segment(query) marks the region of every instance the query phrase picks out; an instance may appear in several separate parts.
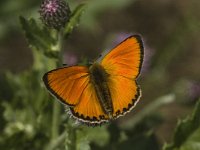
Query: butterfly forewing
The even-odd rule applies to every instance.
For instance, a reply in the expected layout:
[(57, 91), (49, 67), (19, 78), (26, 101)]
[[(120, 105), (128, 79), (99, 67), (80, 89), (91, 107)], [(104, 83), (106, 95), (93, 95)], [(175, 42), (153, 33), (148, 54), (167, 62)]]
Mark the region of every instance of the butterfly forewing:
[(72, 67), (68, 67), (56, 69), (46, 73), (43, 78), (43, 80), (48, 90), (55, 96), (64, 103), (68, 105), (74, 105), (78, 104), (82, 93), (86, 87), (89, 82), (89, 78), (88, 69), (87, 67), (79, 66), (74, 66)]
[(143, 50), (142, 41), (140, 37), (141, 36), (136, 35), (128, 38), (122, 42), (117, 46), (110, 52), (105, 56), (101, 62), (101, 64), (104, 68), (108, 74), (116, 75), (120, 75), (125, 77), (135, 79), (138, 75), (140, 71), (143, 59)]

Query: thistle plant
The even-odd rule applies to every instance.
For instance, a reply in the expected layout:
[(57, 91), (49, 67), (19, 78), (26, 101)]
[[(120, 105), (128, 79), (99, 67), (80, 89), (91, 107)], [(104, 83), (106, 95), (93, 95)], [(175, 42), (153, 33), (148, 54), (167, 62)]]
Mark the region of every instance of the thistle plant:
[[(69, 34), (72, 32), (74, 27), (78, 24), (85, 5), (83, 4), (80, 5), (71, 13), (68, 3), (63, 0), (44, 0), (41, 5), (39, 10), (40, 18), (43, 24), (41, 28), (38, 21), (32, 18), (28, 20), (21, 16), (20, 19), (21, 24), (24, 31), (29, 44), (33, 50), (34, 58), (34, 69), (35, 69), (42, 73), (47, 72), (48, 68), (52, 68), (61, 67), (63, 63), (62, 64), (63, 54), (63, 44)], [(73, 128), (67, 124), (71, 122), (67, 122), (65, 126), (67, 127), (67, 133), (65, 132), (60, 135), (60, 130), (61, 116), (62, 116), (61, 112), (60, 103), (52, 98), (48, 96), (49, 102), (52, 100), (53, 104), (52, 108), (52, 112), (51, 127), (51, 137), (50, 144), (46, 145), (46, 149), (53, 149), (59, 146), (60, 140), (66, 143), (65, 147), (70, 149), (74, 149), (74, 145), (77, 145), (71, 141), (71, 137), (76, 137), (76, 133), (75, 133)], [(69, 136), (69, 140), (64, 139)]]

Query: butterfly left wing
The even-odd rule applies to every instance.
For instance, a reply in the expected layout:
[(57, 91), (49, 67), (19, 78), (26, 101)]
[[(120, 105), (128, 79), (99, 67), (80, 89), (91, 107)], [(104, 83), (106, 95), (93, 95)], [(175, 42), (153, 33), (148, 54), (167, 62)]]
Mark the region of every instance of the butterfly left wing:
[(70, 106), (70, 111), (73, 117), (79, 120), (80, 121), (90, 125), (94, 125), (108, 121), (108, 117), (103, 111), (96, 95), (95, 89), (90, 81), (90, 78), (87, 67), (79, 66), (74, 66), (70, 67), (66, 67), (53, 70), (48, 72), (43, 76), (43, 80), (48, 90), (62, 102)]

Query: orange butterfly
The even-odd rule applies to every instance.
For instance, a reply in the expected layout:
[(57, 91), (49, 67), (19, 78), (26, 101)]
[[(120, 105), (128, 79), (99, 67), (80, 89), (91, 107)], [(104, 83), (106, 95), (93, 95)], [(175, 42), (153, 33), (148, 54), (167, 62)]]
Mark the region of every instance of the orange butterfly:
[(69, 106), (69, 110), (73, 118), (77, 119), (81, 122), (85, 123), (89, 125), (97, 125), (122, 116), (131, 110), (135, 106), (139, 99), (141, 95), (141, 89), (137, 84), (136, 80), (140, 72), (143, 60), (143, 44), (140, 35), (134, 35), (129, 37), (122, 42), (111, 51), (99, 62), (94, 62), (90, 67), (82, 66), (73, 66), (61, 68), (56, 69), (48, 72), (43, 76), (43, 80), (48, 90), (62, 102)]

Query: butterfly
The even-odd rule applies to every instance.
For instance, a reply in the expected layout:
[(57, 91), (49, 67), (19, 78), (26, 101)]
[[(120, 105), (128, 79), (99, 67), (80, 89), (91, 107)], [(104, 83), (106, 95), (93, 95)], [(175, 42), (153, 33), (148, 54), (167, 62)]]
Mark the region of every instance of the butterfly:
[(119, 117), (124, 115), (130, 111), (136, 104), (139, 100), (141, 96), (141, 90), (137, 83), (136, 79), (137, 79), (141, 70), (143, 59), (144, 51), (142, 39), (139, 35), (132, 35), (123, 41), (114, 48), (108, 53), (99, 61), (95, 61), (92, 65), (88, 66), (72, 66), (55, 69), (48, 72), (44, 74), (43, 79), (45, 85), (49, 92), (57, 98), (63, 103), (69, 106), (69, 111), (72, 117), (76, 119), (80, 122), (90, 125), (97, 125), (108, 122)]

